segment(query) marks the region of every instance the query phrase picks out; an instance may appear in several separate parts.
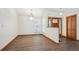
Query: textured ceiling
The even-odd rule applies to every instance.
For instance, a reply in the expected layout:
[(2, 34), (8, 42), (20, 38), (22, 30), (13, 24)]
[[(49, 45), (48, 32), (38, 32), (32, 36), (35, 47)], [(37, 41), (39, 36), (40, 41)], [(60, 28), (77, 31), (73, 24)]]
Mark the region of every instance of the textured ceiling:
[(31, 11), (31, 8), (17, 8), (16, 10), (18, 15), (28, 15), (29, 16), (31, 12), (33, 13), (33, 14), (38, 16), (41, 15), (42, 15), (42, 10), (44, 9), (36, 8), (32, 8), (32, 11)]
[(65, 12), (71, 10), (79, 10), (78, 8), (45, 8), (45, 10), (53, 12), (61, 12), (59, 11)]
[(71, 11), (75, 10), (79, 10), (77, 7), (77, 9), (75, 8), (60, 8), (62, 9), (58, 8), (17, 8), (16, 11), (18, 15), (25, 15), (29, 16), (30, 14), (30, 9), (32, 9), (32, 13), (36, 16), (42, 16), (42, 15), (44, 11), (51, 12), (58, 12), (62, 11), (64, 14), (66, 11), (73, 10)]

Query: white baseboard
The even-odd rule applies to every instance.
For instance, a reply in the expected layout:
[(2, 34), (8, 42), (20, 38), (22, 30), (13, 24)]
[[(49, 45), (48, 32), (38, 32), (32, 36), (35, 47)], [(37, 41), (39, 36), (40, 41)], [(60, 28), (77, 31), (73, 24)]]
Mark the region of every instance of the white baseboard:
[[(16, 35), (12, 37), (7, 40), (3, 45), (3, 46), (0, 47), (0, 51), (7, 46), (10, 42), (14, 40), (18, 35)], [(57, 41), (52, 39), (55, 39), (53, 38), (52, 38), (49, 36), (45, 34), (42, 34), (49, 38), (53, 41), (57, 43), (60, 43)], [(36, 35), (34, 34), (20, 34), (23, 35)]]
[(37, 35), (42, 33), (36, 33), (34, 34), (18, 34), (21, 35)]
[(10, 38), (0, 47), (0, 51), (7, 46), (10, 42), (14, 40), (18, 35), (16, 35)]
[(56, 39), (46, 34), (42, 34), (47, 37), (56, 43), (59, 43), (59, 40), (54, 40)]

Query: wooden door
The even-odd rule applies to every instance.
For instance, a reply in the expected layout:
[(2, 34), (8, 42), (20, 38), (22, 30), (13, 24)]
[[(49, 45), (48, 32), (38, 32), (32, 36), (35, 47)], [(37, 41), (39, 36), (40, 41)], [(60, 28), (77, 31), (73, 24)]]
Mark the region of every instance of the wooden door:
[(71, 29), (72, 27), (72, 33), (71, 31), (72, 37), (72, 39), (76, 40), (76, 15), (75, 15), (73, 16), (72, 17), (72, 25)]
[(72, 15), (74, 16), (69, 16), (65, 19), (68, 19), (66, 20), (67, 24), (66, 22), (67, 26), (67, 38), (74, 40), (76, 40), (76, 15)]
[(72, 38), (71, 35), (71, 17), (67, 17), (67, 37), (71, 39)]

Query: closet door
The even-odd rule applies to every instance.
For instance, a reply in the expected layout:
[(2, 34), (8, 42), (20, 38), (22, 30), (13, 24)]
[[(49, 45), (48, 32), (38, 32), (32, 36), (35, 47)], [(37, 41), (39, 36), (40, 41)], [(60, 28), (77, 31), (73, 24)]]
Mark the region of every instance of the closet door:
[(67, 24), (66, 22), (67, 26), (67, 38), (74, 40), (76, 40), (76, 15), (72, 15), (74, 16), (68, 16), (66, 20)]
[(71, 39), (72, 38), (71, 33), (71, 29), (72, 31), (71, 26), (71, 17), (67, 17), (67, 38)]
[(71, 39), (76, 40), (76, 15), (72, 16), (72, 25), (71, 29), (72, 27), (72, 33), (71, 31), (72, 37), (73, 38)]

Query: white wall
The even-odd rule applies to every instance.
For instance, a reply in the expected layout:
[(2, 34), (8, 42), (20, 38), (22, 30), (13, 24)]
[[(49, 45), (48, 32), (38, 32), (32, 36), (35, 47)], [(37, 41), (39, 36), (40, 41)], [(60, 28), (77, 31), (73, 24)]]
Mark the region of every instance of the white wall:
[(64, 13), (63, 19), (62, 23), (63, 23), (62, 29), (63, 31), (63, 35), (66, 36), (66, 16), (75, 15), (76, 13), (77, 17), (77, 40), (79, 40), (79, 9), (71, 9), (73, 10), (69, 10)]
[(49, 12), (45, 12), (43, 16), (42, 24), (43, 28), (42, 26), (43, 34), (43, 35), (47, 36), (49, 38), (54, 41), (54, 42), (59, 43), (59, 28), (49, 28), (48, 25), (48, 16), (55, 17), (62, 17), (58, 15), (60, 14), (56, 12), (51, 12), (47, 11)]
[[(15, 11), (15, 9), (9, 9), (11, 8), (8, 9), (4, 8), (2, 9), (1, 7), (0, 12), (0, 50), (5, 46), (17, 36), (18, 34), (21, 35), (26, 34), (24, 35), (29, 34), (38, 34), (42, 33), (43, 34), (52, 40), (57, 43), (59, 43), (59, 29), (57, 28), (48, 28), (48, 16), (59, 17), (61, 17), (58, 12), (54, 12), (44, 11), (42, 15), (42, 19), (40, 15), (40, 17), (35, 17), (34, 20), (30, 20), (28, 16), (24, 15), (18, 15), (18, 18)], [(76, 9), (72, 10), (69, 10), (63, 14), (63, 20), (62, 21), (63, 25), (62, 23), (63, 27), (62, 25), (63, 35), (66, 36), (66, 16), (77, 14), (77, 40), (79, 40), (79, 25), (78, 27), (79, 23), (79, 10), (74, 10)]]
[(37, 8), (33, 8), (32, 11), (32, 12), (34, 19), (32, 20), (30, 20), (30, 15), (31, 17), (30, 12), (30, 8), (18, 8), (20, 9), (16, 9), (18, 15), (18, 19), (19, 23), (18, 21), (19, 27), (19, 35), (23, 35), (34, 34), (40, 34), (42, 31), (42, 21), (41, 23), (42, 18), (41, 20), (42, 13), (41, 9)]
[(19, 35), (23, 35), (34, 34), (40, 34), (42, 30), (42, 23), (41, 25), (42, 21), (41, 23), (41, 18), (35, 18), (32, 20), (29, 19), (31, 18), (25, 15), (24, 17), (24, 15), (20, 15), (19, 17), (18, 15), (19, 27)]
[[(35, 14), (36, 17), (32, 20), (30, 20), (28, 15), (24, 14), (20, 14), (18, 15), (19, 27), (19, 35), (23, 35), (34, 34), (41, 34), (41, 33), (45, 35), (57, 43), (59, 43), (59, 29), (57, 28), (50, 28), (46, 27), (48, 26), (48, 16), (58, 17), (62, 17), (58, 15), (60, 14), (56, 12), (43, 11), (45, 12), (41, 13), (43, 14), (38, 16), (36, 15), (40, 13), (40, 12), (39, 10), (37, 14)], [(42, 19), (41, 17), (42, 15)]]
[(5, 46), (16, 37), (18, 33), (17, 32), (17, 27), (18, 29), (17, 24), (17, 19), (16, 14), (14, 9), (9, 9), (11, 8), (7, 9), (9, 8), (5, 9), (7, 8), (2, 9), (1, 7), (0, 12), (0, 50)]

